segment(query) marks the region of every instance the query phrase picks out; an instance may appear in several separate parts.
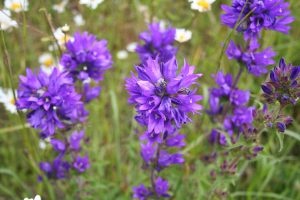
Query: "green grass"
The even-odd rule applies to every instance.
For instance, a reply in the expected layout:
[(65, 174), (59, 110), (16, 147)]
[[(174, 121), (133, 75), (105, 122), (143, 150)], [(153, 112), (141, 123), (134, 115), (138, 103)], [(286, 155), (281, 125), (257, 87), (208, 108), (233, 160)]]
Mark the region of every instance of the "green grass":
[[(150, 16), (170, 21), (174, 27), (187, 28), (193, 31), (193, 36), (191, 41), (182, 44), (176, 43), (179, 49), (177, 58), (181, 64), (185, 57), (190, 64), (197, 66), (196, 71), (204, 74), (200, 81), (202, 86), (200, 91), (204, 96), (203, 105), (207, 104), (207, 89), (214, 84), (210, 74), (215, 73), (220, 62), (223, 70), (227, 72), (238, 73), (238, 65), (233, 61), (228, 61), (225, 55), (219, 62), (221, 46), (230, 31), (227, 27), (221, 25), (219, 17), (221, 13), (220, 4), (230, 1), (218, 1), (213, 4), (213, 12), (199, 13), (190, 9), (187, 1), (161, 0), (107, 0), (95, 10), (91, 10), (72, 1), (67, 10), (63, 14), (58, 14), (50, 9), (52, 4), (59, 1), (49, 1), (38, 0), (30, 2), (30, 10), (23, 14), (13, 14), (19, 23), (19, 28), (9, 32), (3, 32), (3, 37), (7, 47), (10, 66), (5, 60), (4, 42), (1, 41), (0, 78), (0, 86), (6, 88), (16, 87), (18, 83), (18, 75), (24, 73), (25, 67), (34, 68), (38, 66), (38, 58), (40, 54), (47, 51), (48, 46), (51, 42), (51, 33), (40, 9), (45, 8), (51, 15), (54, 26), (58, 27), (68, 23), (71, 28), (71, 33), (85, 30), (109, 41), (109, 47), (114, 58), (114, 64), (112, 69), (108, 70), (102, 83), (102, 91), (100, 97), (87, 106), (90, 112), (86, 134), (89, 138), (89, 144), (85, 146), (92, 162), (91, 168), (81, 176), (74, 175), (68, 180), (37, 182), (38, 168), (39, 161), (52, 157), (51, 150), (41, 151), (38, 147), (38, 135), (35, 130), (23, 127), (24, 119), (6, 112), (4, 107), (0, 106), (0, 200), (9, 199), (20, 199), (40, 194), (43, 199), (63, 199), (70, 200), (79, 199), (122, 200), (131, 199), (131, 186), (149, 182), (148, 174), (141, 169), (142, 161), (139, 155), (139, 142), (136, 130), (140, 130), (133, 118), (134, 114), (133, 106), (128, 105), (127, 100), (128, 96), (124, 86), (124, 79), (128, 77), (133, 68), (139, 61), (137, 55), (132, 52), (126, 60), (117, 60), (116, 52), (125, 48), (128, 43), (138, 41), (138, 34), (146, 28), (143, 13), (138, 11), (138, 6), (141, 2), (149, 7)], [(282, 152), (276, 135), (272, 133), (264, 133), (262, 140), (265, 145), (265, 151), (254, 160), (243, 162), (239, 165), (238, 173), (234, 179), (221, 181), (217, 184), (230, 188), (228, 199), (286, 199), (300, 199), (300, 164), (299, 155), (300, 137), (298, 132), (300, 125), (299, 106), (295, 107), (286, 111), (292, 114), (295, 120), (293, 125), (289, 127), (290, 131), (284, 136)], [(179, 200), (192, 199), (210, 199), (209, 192), (214, 186), (209, 175), (213, 166), (204, 164), (200, 159), (202, 155), (211, 151), (212, 147), (208, 144), (206, 136), (214, 125), (209, 120), (208, 116), (193, 116), (194, 123), (184, 126), (182, 132), (187, 135), (187, 146), (184, 150), (186, 161), (185, 165), (172, 167), (163, 172), (163, 177), (169, 178), (174, 198)], [(295, 0), (290, 0), (292, 12), (296, 19), (292, 26), (291, 34), (285, 35), (269, 31), (264, 33), (262, 39), (263, 47), (272, 46), (277, 53), (276, 62), (282, 57), (298, 66), (300, 62), (299, 52), (300, 48), (299, 36), (300, 32), (300, 3)], [(238, 85), (244, 89), (250, 89), (253, 95), (259, 95), (260, 89), (260, 84), (266, 77), (256, 78), (244, 72)], [(78, 10), (87, 22), (83, 27), (78, 28), (73, 24), (72, 12), (70, 8)], [(236, 39), (241, 37), (235, 33), (231, 36)], [(8, 73), (11, 65), (12, 74)]]

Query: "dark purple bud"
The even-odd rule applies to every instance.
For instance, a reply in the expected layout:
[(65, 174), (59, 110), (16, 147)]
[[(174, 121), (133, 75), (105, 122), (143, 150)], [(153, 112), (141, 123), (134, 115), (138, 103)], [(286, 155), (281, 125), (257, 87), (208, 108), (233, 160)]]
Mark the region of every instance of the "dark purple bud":
[(278, 78), (274, 70), (272, 70), (270, 74), (270, 78), (273, 82), (277, 82), (278, 80)]
[(297, 78), (299, 74), (300, 70), (300, 68), (298, 67), (293, 67), (291, 72), (290, 79), (293, 80)]
[(264, 149), (264, 147), (260, 146), (256, 146), (253, 148), (253, 152), (256, 154)]
[(52, 171), (52, 167), (50, 163), (46, 162), (40, 162), (39, 166), (41, 170), (47, 173), (51, 172)]
[(267, 127), (272, 128), (273, 127), (273, 123), (269, 122), (266, 124)]
[(281, 122), (277, 122), (276, 125), (278, 131), (283, 133), (284, 131), (285, 133), (286, 125), (285, 124)]
[(289, 116), (287, 116), (284, 120), (285, 125), (288, 125), (292, 123), (293, 121), (293, 119)]
[(270, 86), (266, 85), (262, 85), (261, 87), (263, 91), (267, 94), (271, 95), (272, 93), (272, 88), (271, 90)]
[(279, 67), (282, 69), (284, 69), (286, 66), (285, 60), (282, 58), (281, 58), (279, 63)]

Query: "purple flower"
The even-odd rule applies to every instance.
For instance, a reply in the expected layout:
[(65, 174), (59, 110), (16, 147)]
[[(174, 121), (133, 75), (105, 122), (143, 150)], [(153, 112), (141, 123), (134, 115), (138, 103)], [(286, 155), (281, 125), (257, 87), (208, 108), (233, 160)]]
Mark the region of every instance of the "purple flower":
[(226, 52), (229, 59), (234, 59), (246, 65), (247, 68), (250, 73), (256, 76), (260, 76), (263, 74), (267, 73), (269, 71), (265, 68), (268, 66), (275, 64), (275, 62), (273, 58), (276, 54), (270, 47), (261, 51), (261, 52), (258, 51), (259, 45), (251, 46), (251, 43), (250, 46), (245, 50), (243, 50), (241, 46), (239, 46), (235, 45), (233, 41), (230, 41)]
[(227, 145), (227, 143), (226, 136), (218, 131), (219, 130), (213, 129), (212, 130), (209, 138), (209, 142), (213, 144), (216, 143), (218, 143), (222, 145)]
[(84, 156), (84, 157), (77, 156), (74, 160), (73, 162), (73, 166), (77, 171), (81, 173), (83, 172), (90, 167), (89, 159), (88, 156)]
[(154, 59), (158, 56), (160, 57), (161, 61), (165, 62), (175, 56), (177, 52), (177, 48), (173, 47), (173, 44), (175, 40), (175, 34), (176, 30), (170, 27), (166, 29), (162, 27), (159, 23), (153, 23), (148, 26), (149, 30), (149, 31), (142, 32), (139, 37), (144, 43), (143, 45), (138, 45), (136, 49), (136, 51), (139, 55), (141, 62), (145, 62), (150, 58)]
[(51, 140), (50, 142), (54, 149), (55, 150), (59, 152), (64, 152), (66, 148), (66, 147), (65, 143), (57, 139), (51, 139)]
[(90, 34), (86, 32), (82, 33), (74, 33), (74, 39), (70, 40), (66, 43), (66, 47), (67, 51), (63, 54), (61, 59), (61, 63), (65, 68), (66, 71), (70, 72), (75, 79), (86, 80), (89, 78), (93, 79), (96, 81), (102, 80), (103, 73), (112, 66), (112, 57), (107, 47), (107, 40), (102, 40), (98, 41), (95, 35)]
[(146, 144), (141, 144), (141, 155), (144, 160), (146, 164), (150, 164), (149, 163), (151, 160), (152, 159), (154, 158), (154, 154), (156, 153), (157, 146), (152, 144), (149, 142)]
[(146, 126), (149, 133), (153, 132), (157, 134), (166, 132), (173, 133), (176, 128), (180, 128), (181, 125), (191, 121), (192, 120), (188, 117), (188, 113), (198, 113), (203, 107), (196, 102), (202, 99), (202, 96), (196, 94), (196, 90), (189, 88), (196, 83), (196, 81), (202, 74), (193, 74), (195, 67), (190, 66), (185, 62), (183, 67), (177, 75), (178, 66), (175, 58), (173, 58), (165, 63), (159, 63), (157, 59), (153, 60), (149, 58), (143, 66), (135, 66), (138, 73), (138, 78), (133, 73), (131, 78), (126, 79), (126, 88), (130, 95), (129, 102), (136, 105), (136, 107), (138, 114), (136, 118), (139, 123)]
[(161, 150), (159, 154), (158, 165), (159, 169), (161, 167), (168, 167), (169, 165), (176, 164), (180, 164), (184, 163), (184, 160), (183, 155), (178, 153), (174, 154), (170, 154), (166, 151), (165, 150)]
[(40, 165), (40, 169), (45, 172), (48, 178), (55, 178), (60, 179), (65, 178), (68, 173), (70, 169), (70, 164), (66, 161), (62, 160), (63, 156), (62, 154), (55, 158), (52, 164), (48, 162), (41, 162)]
[(290, 28), (289, 24), (295, 20), (291, 17), (290, 12), (288, 9), (289, 3), (282, 0), (233, 0), (231, 6), (226, 5), (222, 5), (222, 9), (226, 12), (221, 17), (222, 23), (230, 27), (230, 28), (234, 28), (236, 24), (241, 22), (241, 18), (245, 20), (237, 27), (237, 32), (243, 32), (245, 39), (252, 39), (258, 37), (263, 29), (267, 29), (276, 31), (284, 33), (288, 33)]
[(83, 86), (83, 92), (84, 102), (87, 103), (96, 98), (99, 96), (101, 89), (101, 87), (99, 86), (91, 87), (91, 85), (87, 83), (86, 82)]
[(173, 136), (169, 136), (166, 140), (166, 145), (170, 147), (175, 147), (180, 148), (185, 146), (186, 144), (183, 140), (185, 139), (185, 135), (180, 134), (176, 134)]
[(170, 195), (166, 192), (168, 192), (169, 186), (168, 181), (165, 180), (160, 177), (158, 177), (155, 182), (155, 190), (156, 196), (160, 198), (161, 197), (170, 197)]
[(142, 184), (141, 185), (137, 187), (133, 187), (133, 189), (132, 189), (134, 193), (133, 196), (133, 198), (138, 198), (140, 200), (147, 200), (149, 196), (150, 197), (152, 195), (150, 191)]
[(56, 67), (48, 77), (41, 69), (39, 73), (35, 74), (29, 69), (26, 70), (27, 74), (26, 76), (20, 76), (20, 80), (18, 92), (18, 100), (16, 104), (18, 109), (25, 109), (29, 111), (27, 117), (28, 121), (32, 126), (33, 128), (41, 130), (41, 136), (46, 137), (55, 133), (56, 128), (64, 128), (72, 124), (80, 122), (84, 120), (87, 113), (84, 109), (83, 104), (80, 99), (81, 97), (75, 90), (72, 79), (68, 77), (68, 74), (64, 72), (60, 72)]
[(71, 135), (69, 140), (70, 146), (71, 149), (76, 151), (80, 150), (80, 143), (84, 136), (84, 132), (83, 130), (81, 131), (74, 131)]
[(300, 96), (300, 82), (299, 77), (300, 67), (296, 67), (292, 66), (292, 64), (287, 65), (284, 60), (285, 59), (281, 59), (279, 65), (279, 66), (274, 67), (270, 74), (270, 80), (266, 82), (261, 86), (264, 93), (263, 96), (266, 100), (269, 103), (273, 103), (277, 101), (281, 103), (279, 104), (285, 105), (290, 104), (295, 105), (298, 100)]

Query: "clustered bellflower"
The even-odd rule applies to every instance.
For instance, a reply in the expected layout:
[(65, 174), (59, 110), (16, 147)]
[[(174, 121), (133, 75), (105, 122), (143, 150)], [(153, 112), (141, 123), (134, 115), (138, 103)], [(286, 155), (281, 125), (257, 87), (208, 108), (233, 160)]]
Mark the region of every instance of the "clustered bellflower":
[(268, 71), (266, 67), (275, 63), (273, 59), (275, 52), (269, 47), (264, 50), (260, 51), (259, 50), (260, 45), (258, 40), (260, 37), (261, 30), (272, 30), (287, 34), (290, 28), (289, 24), (295, 19), (290, 14), (289, 8), (289, 3), (282, 0), (233, 0), (231, 6), (226, 5), (222, 5), (222, 9), (226, 12), (221, 17), (222, 23), (233, 29), (237, 25), (237, 31), (244, 34), (245, 45), (235, 45), (231, 40), (227, 50), (227, 55), (229, 59), (235, 59), (239, 62), (245, 65), (250, 73), (256, 76), (260, 76), (267, 73)]
[(253, 114), (254, 108), (246, 106), (249, 100), (250, 96), (250, 92), (238, 89), (235, 84), (231, 74), (225, 74), (221, 71), (214, 75), (215, 80), (218, 85), (218, 88), (211, 88), (210, 91), (209, 102), (210, 108), (207, 112), (215, 121), (223, 124), (223, 126), (220, 130), (216, 128), (212, 129), (210, 140), (213, 143), (218, 143), (222, 145), (227, 145), (226, 135), (223, 133), (226, 132), (233, 143), (235, 143), (239, 136), (244, 133), (248, 131), (252, 126), (253, 118)]
[[(144, 168), (149, 168), (158, 174), (163, 169), (173, 164), (180, 164), (184, 162), (183, 154), (178, 153), (170, 153), (169, 148), (178, 149), (186, 145), (184, 141), (185, 136), (178, 132), (182, 125), (191, 121), (188, 115), (190, 113), (198, 113), (203, 107), (197, 103), (202, 99), (202, 96), (196, 94), (196, 89), (191, 89), (191, 86), (196, 85), (196, 80), (203, 75), (194, 73), (195, 67), (187, 65), (186, 61), (178, 74), (178, 65), (174, 56), (173, 58), (166, 62), (161, 62), (159, 58), (154, 59), (150, 58), (143, 64), (135, 67), (138, 74), (137, 76), (132, 73), (132, 77), (126, 80), (126, 88), (130, 94), (129, 103), (134, 104), (137, 112), (136, 121), (147, 129), (145, 133), (139, 138), (143, 141), (141, 144), (141, 155), (144, 161)], [(168, 190), (168, 182), (160, 177), (156, 176), (151, 178), (154, 182), (151, 188), (147, 188), (143, 185), (133, 188), (135, 198), (143, 199), (147, 199), (154, 196), (159, 197), (169, 197)]]
[(157, 58), (159, 55), (159, 59), (164, 62), (168, 61), (170, 59), (175, 56), (177, 52), (177, 48), (173, 46), (173, 44), (175, 40), (176, 29), (175, 29), (171, 27), (166, 28), (160, 23), (153, 23), (148, 25), (149, 31), (142, 32), (139, 36), (139, 38), (145, 43), (136, 47), (136, 51), (138, 54), (142, 63), (146, 62), (149, 57), (153, 59)]
[(29, 68), (26, 76), (20, 76), (20, 81), (18, 93), (17, 109), (27, 109), (27, 119), (33, 128), (41, 130), (41, 134), (42, 138), (49, 140), (52, 147), (56, 155), (55, 159), (51, 162), (40, 162), (40, 168), (46, 175), (49, 178), (59, 179), (68, 177), (70, 169), (82, 173), (91, 166), (87, 155), (81, 153), (82, 149), (82, 144), (86, 141), (84, 138), (84, 123), (87, 118), (87, 113), (83, 106), (99, 95), (100, 91), (99, 81), (103, 79), (103, 73), (112, 66), (111, 54), (107, 48), (107, 42), (103, 40), (98, 41), (94, 35), (85, 32), (83, 33), (75, 33), (74, 38), (66, 43), (66, 50), (61, 57), (60, 62), (63, 66), (62, 70), (55, 67), (53, 71), (47, 74), (41, 70), (37, 73), (33, 73)]
[(263, 97), (265, 101), (269, 104), (273, 104), (278, 102), (280, 106), (279, 113), (275, 111), (270, 111), (265, 108), (263, 114), (266, 125), (271, 128), (275, 126), (276, 129), (280, 132), (285, 132), (287, 125), (292, 124), (292, 119), (290, 116), (286, 116), (280, 112), (285, 106), (290, 105), (295, 106), (300, 96), (300, 67), (290, 64), (286, 64), (284, 59), (281, 59), (278, 66), (274, 67), (274, 68), (270, 73), (270, 79), (264, 83), (261, 87), (263, 91)]

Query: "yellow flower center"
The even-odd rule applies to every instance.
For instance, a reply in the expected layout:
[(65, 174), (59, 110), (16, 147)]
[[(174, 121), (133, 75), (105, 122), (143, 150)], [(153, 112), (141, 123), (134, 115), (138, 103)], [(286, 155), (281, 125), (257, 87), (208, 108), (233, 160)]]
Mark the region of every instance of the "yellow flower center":
[(208, 10), (210, 8), (210, 4), (205, 0), (201, 0), (197, 2), (197, 5), (205, 9), (206, 10)]
[(44, 65), (47, 67), (51, 67), (53, 64), (53, 59), (51, 58), (49, 58), (44, 61)]
[(14, 105), (15, 105), (15, 101), (13, 97), (11, 100), (10, 98), (10, 103)]
[(179, 37), (179, 39), (182, 40), (180, 41), (185, 40), (185, 35), (183, 34), (182, 33)]
[(22, 8), (22, 5), (19, 3), (14, 2), (13, 4), (12, 2), (11, 9), (13, 10), (17, 10)]

